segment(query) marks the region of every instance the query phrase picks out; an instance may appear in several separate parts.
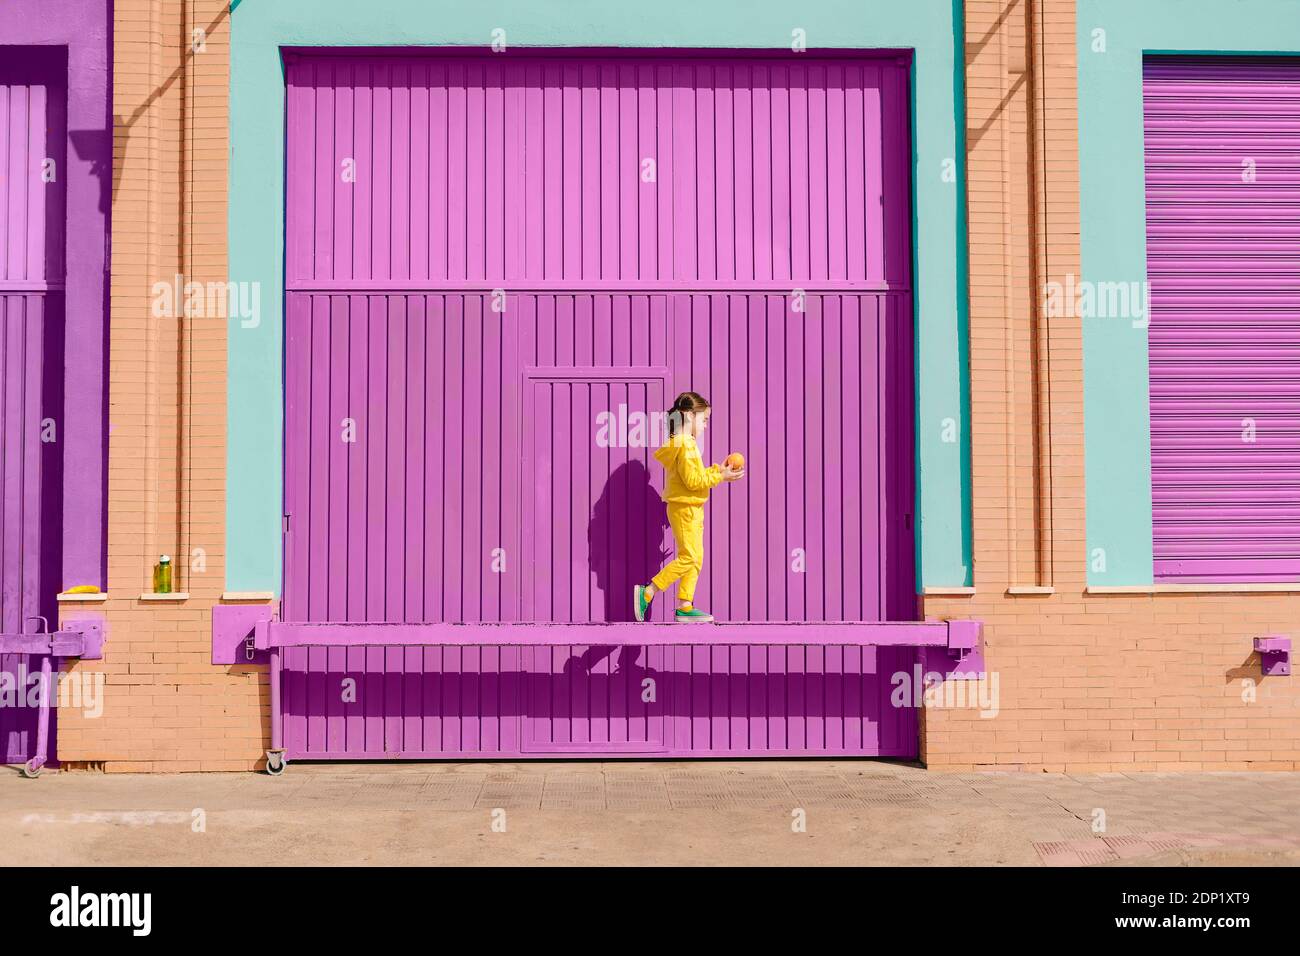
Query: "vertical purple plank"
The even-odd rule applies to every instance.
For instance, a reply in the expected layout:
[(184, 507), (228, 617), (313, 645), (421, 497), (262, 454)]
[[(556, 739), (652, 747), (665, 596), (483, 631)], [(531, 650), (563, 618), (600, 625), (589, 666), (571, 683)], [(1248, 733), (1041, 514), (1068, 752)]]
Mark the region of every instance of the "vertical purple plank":
[(429, 238), (430, 278), (447, 280), (451, 277), (448, 251), (451, 240), (450, 232), (449, 199), (452, 187), (449, 177), (450, 123), (448, 79), (448, 63), (435, 60), (429, 64), (430, 89), (429, 106), (430, 111), (429, 128), (430, 137), (429, 158), (430, 203), (429, 216), (430, 229)]
[(829, 278), (828, 259), (828, 217), (827, 82), (827, 66), (819, 62), (808, 66), (807, 119), (808, 126), (807, 149), (809, 256), (809, 275), (811, 279), (824, 281)]
[(885, 66), (883, 95), (887, 116), (883, 124), (884, 158), (883, 166), (884, 198), (884, 239), (886, 246), (885, 279), (891, 284), (906, 287), (910, 281), (911, 248), (909, 239), (911, 215), (908, 179), (910, 175), (910, 144), (909, 111), (906, 106), (908, 85), (907, 66), (902, 63)]
[[(572, 519), (575, 495), (571, 492), (585, 476), (576, 473), (573, 446), (577, 436), (562, 424), (573, 421), (578, 414), (572, 386), (567, 383), (555, 383), (549, 389), (553, 398), (553, 405), (550, 419), (552, 452), (551, 459), (552, 475), (550, 485), (549, 517), (553, 526), (549, 561), (550, 575), (550, 592), (551, 620), (574, 621), (572, 574)], [(534, 515), (534, 520), (546, 521), (548, 512)]]
[(733, 75), (732, 133), (734, 174), (734, 191), (735, 279), (740, 282), (754, 281), (757, 274), (755, 263), (756, 235), (756, 194), (760, 180), (765, 181), (756, 168), (758, 157), (755, 147), (754, 112), (755, 107), (754, 68), (749, 62), (738, 62), (732, 65)]
[[(749, 455), (749, 416), (754, 400), (749, 377), (751, 343), (748, 336), (750, 326), (748, 312), (750, 297), (734, 295), (727, 297), (728, 349), (725, 353), (730, 366), (726, 394), (728, 398), (726, 442), (716, 448), (712, 461), (721, 464), (733, 450)], [(755, 553), (753, 527), (750, 517), (752, 487), (747, 480), (726, 485), (725, 507), (729, 526), (727, 537), (727, 574), (728, 614), (730, 620), (753, 620), (750, 589), (749, 556)]]
[[(441, 587), (444, 612), (443, 621), (464, 621), (466, 612), (463, 600), (464, 570), (461, 565), (465, 554), (463, 534), (464, 520), (464, 485), (466, 448), (464, 432), (457, 436), (455, 428), (451, 428), (444, 444), (445, 463), (442, 486), (445, 516), (441, 546), (443, 557)], [(461, 412), (456, 409), (464, 405), (465, 298), (461, 296), (446, 296), (446, 331), (443, 370), (445, 388), (443, 404), (449, 423), (459, 423)]]
[[(881, 457), (887, 437), (883, 386), (881, 380), (886, 371), (881, 359), (884, 320), (882, 296), (863, 296), (859, 368), (863, 384), (862, 391), (863, 441), (860, 449), (861, 467), (860, 471), (861, 491), (860, 497), (864, 504), (861, 545), (863, 613), (867, 619), (882, 620), (884, 607), (879, 595), (884, 582), (881, 557), (886, 504), (883, 500), (882, 462)], [(873, 503), (867, 511), (866, 502)]]
[(372, 139), (373, 190), (371, 247), (370, 251), (371, 275), (375, 280), (386, 281), (393, 278), (393, 256), (399, 251), (394, 244), (393, 225), (395, 217), (395, 155), (393, 103), (394, 99), (394, 63), (389, 59), (377, 58), (374, 67)]
[(486, 712), (483, 706), (482, 679), (482, 659), (486, 649), (478, 646), (466, 646), (461, 648), (461, 696), (458, 711), (461, 717), (461, 749), (480, 754), (483, 749), (483, 725)]
[(447, 238), (448, 280), (462, 281), (468, 278), (468, 219), (470, 214), (467, 200), (468, 152), (469, 146), (467, 108), (467, 68), (464, 60), (452, 60), (448, 63), (447, 96)]
[(430, 236), (431, 188), (437, 188), (432, 181), (430, 161), (431, 144), (429, 71), (431, 65), (426, 61), (413, 61), (411, 69), (411, 82), (412, 86), (410, 104), (411, 142), (410, 278), (416, 281), (427, 281), (430, 277)]
[[(819, 425), (813, 421), (806, 407), (807, 397), (804, 377), (807, 328), (807, 313), (793, 312), (787, 298), (784, 407), (789, 410), (786, 418), (785, 499), (785, 514), (787, 566), (787, 614), (790, 620), (807, 620), (808, 577), (815, 563), (823, 557), (810, 549), (808, 523), (809, 505), (804, 476), (808, 432)], [(795, 570), (793, 552), (799, 548), (803, 571)]]
[(803, 479), (804, 539), (809, 560), (805, 576), (805, 597), (804, 620), (825, 620), (825, 596), (828, 568), (828, 556), (825, 541), (825, 527), (828, 517), (823, 485), (825, 432), (823, 325), (827, 295), (815, 295), (807, 298), (807, 310), (804, 314), (804, 361), (800, 367), (802, 376), (802, 409), (808, 422), (805, 434)]
[(825, 647), (818, 645), (807, 645), (804, 649), (805, 688), (806, 738), (805, 746), (812, 752), (823, 752), (826, 748), (826, 700)]
[(562, 260), (557, 271), (557, 277), (574, 283), (582, 278), (583, 179), (582, 98), (581, 73), (582, 65), (578, 62), (564, 62), (562, 69), (562, 133), (560, 146), (562, 153), (562, 174), (558, 177), (562, 190), (561, 214), (563, 218), (562, 229)]
[(791, 749), (793, 745), (787, 719), (789, 704), (788, 693), (791, 679), (787, 674), (788, 646), (774, 645), (767, 648), (766, 658), (767, 688), (767, 737), (769, 750), (776, 751)]
[(827, 66), (827, 87), (825, 93), (827, 215), (827, 278), (833, 281), (844, 281), (847, 277), (847, 260), (848, 248), (846, 218), (847, 196), (845, 102), (845, 77), (846, 65), (836, 62)]
[(771, 128), (772, 243), (773, 279), (777, 281), (790, 281), (794, 275), (794, 245), (792, 205), (797, 199), (791, 195), (792, 166), (792, 151), (804, 140), (795, 138), (791, 127), (792, 91), (792, 66), (782, 63), (772, 66), (771, 101)]
[(886, 143), (882, 135), (881, 68), (877, 63), (864, 64), (863, 124), (865, 144), (865, 197), (864, 207), (866, 215), (865, 233), (866, 255), (866, 276), (868, 280), (883, 281), (887, 278), (885, 270), (885, 253), (886, 233), (885, 210), (886, 199), (883, 166)]
[(865, 151), (863, 69), (861, 64), (853, 63), (845, 66), (844, 117), (845, 168), (845, 247), (846, 269), (845, 278), (851, 281), (863, 281), (866, 277), (866, 226), (867, 204), (865, 189)]
[(423, 619), (427, 621), (446, 621), (444, 579), (444, 538), (447, 523), (453, 514), (447, 506), (444, 480), (448, 442), (444, 439), (447, 419), (445, 360), (446, 310), (444, 296), (428, 296), (427, 301), (428, 328), (425, 353), (426, 395), (430, 414), (438, 430), (426, 439), (424, 475), (424, 559), (422, 576), (425, 599)]
[(689, 663), (690, 737), (690, 750), (707, 751), (713, 747), (713, 714), (710, 704), (710, 670), (711, 648), (707, 645), (693, 645), (685, 649)]
[(504, 226), (505, 254), (502, 277), (520, 277), (526, 274), (524, 252), (525, 230), (521, 228), (519, 218), (524, 208), (525, 196), (524, 118), (525, 112), (524, 68), (516, 62), (508, 62), (503, 66), (504, 80), (503, 124), (505, 137), (504, 158), (503, 215), (509, 217)]
[(767, 338), (766, 298), (758, 294), (751, 294), (746, 302), (748, 354), (747, 372), (748, 418), (743, 440), (748, 474), (742, 483), (747, 484), (747, 506), (744, 513), (749, 537), (747, 552), (751, 557), (742, 573), (748, 573), (748, 598), (747, 619), (755, 621), (769, 620), (772, 594), (767, 584), (768, 567), (772, 559), (772, 529), (767, 518), (770, 504), (769, 470), (775, 456), (770, 456), (766, 438), (770, 413), (767, 407), (769, 357)]
[(465, 170), (466, 232), (465, 239), (466, 261), (466, 278), (482, 280), (487, 276), (487, 236), (486, 225), (488, 160), (487, 156), (485, 108), (486, 100), (484, 63), (470, 63), (466, 71), (466, 161)]
[(696, 249), (697, 208), (696, 189), (699, 177), (696, 157), (695, 92), (693, 66), (677, 62), (674, 66), (673, 101), (673, 167), (672, 171), (673, 207), (674, 270), (671, 278), (677, 280), (691, 280), (698, 276)]
[(824, 620), (845, 620), (844, 599), (844, 563), (843, 559), (845, 512), (849, 505), (843, 479), (845, 465), (844, 460), (849, 442), (841, 417), (842, 390), (843, 330), (842, 303), (849, 297), (832, 295), (822, 296), (823, 306), (822, 378), (823, 470), (818, 497), (823, 503), (821, 508), (824, 530), (823, 548), (826, 555), (823, 593), (824, 599), (821, 615)]
[(563, 278), (564, 227), (565, 216), (563, 208), (565, 171), (562, 140), (564, 132), (562, 77), (560, 64), (548, 62), (542, 66), (542, 108), (541, 133), (543, 199), (541, 208), (543, 220), (540, 236), (543, 243), (540, 256), (541, 266), (540, 279), (559, 280)]
[(384, 752), (385, 742), (386, 677), (385, 672), (385, 648), (381, 646), (364, 646), (364, 675), (358, 686), (358, 694), (364, 716), (364, 728), (363, 751), (370, 755), (379, 755)]
[(346, 753), (347, 742), (346, 735), (347, 705), (344, 701), (344, 689), (343, 682), (347, 676), (346, 669), (348, 647), (330, 647), (325, 649), (323, 690), (325, 697), (324, 709), (326, 717), (325, 738), (323, 742), (323, 749), (331, 753)]
[(440, 687), (440, 695), (442, 703), (441, 735), (442, 749), (452, 753), (460, 752), (463, 748), (462, 729), (463, 704), (461, 683), (462, 677), (461, 670), (463, 648), (456, 646), (442, 647), (442, 663)]
[(750, 716), (753, 711), (753, 703), (750, 699), (749, 668), (749, 646), (744, 644), (732, 644), (721, 648), (727, 657), (727, 700), (731, 703), (727, 712), (729, 722), (727, 748), (737, 753), (747, 753), (751, 748), (749, 736), (750, 726)]
[(863, 499), (861, 491), (861, 459), (864, 428), (871, 427), (872, 419), (864, 420), (864, 386), (874, 390), (874, 383), (865, 381), (860, 361), (864, 296), (843, 296), (841, 347), (838, 360), (841, 367), (841, 401), (839, 411), (843, 438), (839, 469), (836, 475), (842, 489), (842, 573), (843, 617), (847, 620), (864, 620), (864, 589), (862, 559), (862, 539), (865, 514), (873, 512), (876, 505), (874, 499)]
[(484, 303), (482, 295), (465, 296), (464, 334), (461, 354), (464, 368), (463, 399), (454, 417), (456, 425), (452, 432), (453, 440), (463, 444), (461, 483), (462, 505), (462, 546), (459, 557), (461, 579), (464, 597), (463, 620), (483, 621), (482, 604), (483, 580), (489, 569), (486, 542), (483, 535), (485, 523), (484, 504), (484, 420), (490, 410), (484, 408)]
[(847, 646), (843, 648), (842, 665), (842, 704), (844, 717), (842, 731), (844, 747), (847, 751), (860, 752), (865, 749), (862, 741), (865, 707), (862, 691), (864, 681), (862, 677), (863, 651), (861, 647)]
[[(366, 462), (366, 502), (364, 510), (367, 520), (364, 549), (355, 549), (361, 563), (356, 569), (366, 580), (364, 621), (383, 621), (387, 619), (385, 609), (387, 567), (386, 561), (388, 529), (385, 525), (386, 504), (385, 497), (388, 469), (387, 452), (388, 350), (387, 346), (389, 302), (386, 296), (369, 296), (367, 376), (367, 401), (364, 420), (358, 420), (358, 451), (364, 451)], [(331, 581), (331, 587), (342, 586), (343, 580)]]
[(600, 155), (599, 179), (600, 185), (600, 278), (610, 280), (619, 279), (619, 210), (618, 121), (619, 108), (616, 64), (606, 61), (599, 68), (599, 129)]
[(433, 646), (422, 647), (421, 694), (425, 716), (422, 725), (422, 749), (425, 754), (432, 755), (441, 754), (444, 750), (442, 735), (442, 716), (446, 704), (443, 696), (442, 663), (444, 648)]
[[(325, 476), (326, 497), (318, 502), (327, 517), (326, 532), (314, 545), (326, 548), (329, 556), (322, 609), (329, 620), (347, 620), (347, 583), (355, 569), (347, 538), (349, 509), (348, 460), (358, 449), (367, 447), (369, 420), (349, 404), (348, 386), (350, 367), (350, 353), (338, 345), (349, 341), (350, 318), (347, 297), (331, 295), (328, 299), (330, 355), (328, 362), (314, 370), (327, 378), (329, 422), (328, 451), (318, 464)], [(351, 417), (357, 422), (358, 444), (352, 444), (342, 423)]]
[(505, 551), (508, 572), (501, 576), (500, 619), (504, 621), (523, 621), (521, 602), (523, 582), (532, 580), (535, 575), (525, 552), (521, 499), (533, 477), (525, 473), (523, 432), (525, 415), (522, 377), (525, 353), (521, 344), (526, 329), (533, 328), (535, 305), (534, 297), (512, 295), (507, 298), (507, 311), (503, 316), (501, 336), (502, 355), (501, 376), (502, 401), (501, 412), (501, 498), (500, 545)]
[(404, 621), (426, 621), (425, 576), (425, 524), (429, 507), (440, 507), (440, 503), (426, 502), (423, 496), (426, 460), (426, 439), (438, 440), (442, 431), (437, 406), (430, 410), (426, 372), (427, 337), (429, 330), (425, 295), (411, 295), (406, 298), (407, 336), (404, 355), (399, 358), (405, 363), (407, 392), (401, 397), (406, 409), (406, 430), (404, 454), (400, 457), (404, 468), (404, 481), (401, 493), (405, 504), (404, 550), (399, 565), (403, 588)]
[(656, 82), (655, 106), (656, 210), (656, 223), (657, 241), (656, 260), (657, 270), (655, 278), (667, 283), (675, 278), (676, 238), (674, 220), (676, 208), (677, 145), (675, 141), (675, 112), (678, 105), (673, 80), (675, 66), (661, 62), (653, 66)]
[(355, 95), (352, 64), (345, 61), (338, 61), (333, 66), (331, 79), (334, 107), (332, 115), (322, 113), (321, 120), (332, 125), (333, 152), (320, 158), (323, 167), (319, 174), (332, 191), (329, 239), (332, 271), (319, 277), (343, 280), (353, 278), (354, 272), (352, 241), (355, 180), (345, 181), (343, 175), (344, 163), (349, 160), (355, 162), (356, 154), (353, 137), (354, 129)]
[[(659, 92), (654, 85), (654, 63), (641, 63), (636, 66), (636, 178), (638, 231), (637, 238), (638, 262), (635, 277), (645, 281), (659, 278), (658, 251), (659, 231), (658, 212), (659, 189), (658, 184), (658, 150), (656, 122), (656, 112)], [(656, 164), (654, 179), (647, 182), (642, 175), (642, 165), (647, 158)]]
[(747, 702), (748, 726), (746, 733), (746, 743), (749, 753), (759, 753), (771, 749), (769, 734), (770, 719), (772, 712), (769, 699), (767, 658), (768, 648), (762, 645), (745, 645), (741, 649), (748, 659), (746, 664), (748, 697)]
[[(503, 517), (504, 471), (507, 461), (503, 457), (503, 424), (506, 418), (520, 413), (504, 406), (503, 365), (502, 360), (505, 332), (503, 326), (508, 314), (494, 311), (489, 301), (482, 306), (483, 345), (482, 374), (482, 520), (480, 565), (483, 569), (483, 582), (479, 616), (484, 620), (498, 621), (502, 619), (503, 597), (506, 575), (510, 570), (509, 555), (504, 538)], [(497, 549), (504, 549), (506, 573), (498, 572), (496, 562)]]
[(735, 97), (733, 91), (733, 64), (718, 64), (714, 71), (716, 87), (714, 107), (714, 167), (716, 171), (715, 194), (716, 218), (714, 226), (716, 270), (717, 278), (722, 281), (735, 281), (737, 277), (736, 168), (736, 146), (734, 142), (734, 123)]
[(600, 237), (603, 212), (601, 206), (601, 127), (599, 65), (592, 61), (585, 61), (581, 67), (581, 160), (578, 186), (581, 210), (581, 278), (589, 282), (602, 278)]
[(281, 675), (282, 683), (283, 743), (286, 750), (292, 755), (305, 753), (307, 749), (307, 715), (309, 711), (307, 697), (307, 670), (308, 648), (302, 647), (284, 649), (284, 662)]
[(392, 69), (391, 118), (391, 179), (390, 264), (389, 277), (395, 280), (409, 279), (412, 273), (411, 262), (411, 190), (412, 112), (410, 62), (402, 58), (394, 61)]
[(637, 153), (637, 128), (638, 114), (634, 64), (621, 61), (618, 65), (618, 142), (617, 146), (619, 209), (618, 229), (619, 243), (618, 277), (626, 281), (637, 280), (639, 271), (639, 222), (640, 163)]
[(373, 254), (373, 239), (375, 228), (375, 208), (386, 199), (376, 193), (375, 98), (374, 84), (375, 62), (372, 58), (362, 58), (355, 62), (352, 71), (356, 87), (353, 99), (354, 116), (352, 133), (356, 165), (356, 180), (352, 187), (353, 205), (353, 226), (351, 238), (351, 268), (349, 274), (354, 280), (366, 280), (374, 277)]
[(410, 386), (407, 379), (407, 358), (409, 346), (406, 296), (389, 296), (387, 339), (387, 392), (385, 432), (385, 481), (381, 492), (384, 499), (384, 621), (409, 621), (405, 600), (404, 571), (409, 552), (408, 543), (405, 536), (407, 503), (405, 493), (407, 461), (412, 451), (407, 441), (407, 393)]
[(423, 717), (424, 713), (422, 652), (420, 647), (403, 647), (397, 649), (401, 657), (399, 666), (401, 675), (400, 698), (402, 702), (400, 738), (402, 752), (408, 756), (423, 755)]
[(718, 278), (716, 200), (717, 188), (715, 158), (715, 110), (714, 65), (707, 63), (696, 63), (695, 70), (695, 177), (697, 193), (695, 209), (696, 269), (693, 277), (702, 280), (714, 280)]
[(772, 66), (755, 63), (751, 68), (753, 91), (751, 104), (753, 191), (753, 250), (754, 264), (753, 277), (756, 282), (769, 281), (775, 277), (773, 262), (774, 236), (773, 203), (773, 182), (774, 176)]
[(329, 548), (329, 463), (333, 442), (341, 440), (338, 421), (333, 421), (330, 387), (332, 358), (330, 302), (327, 296), (311, 296), (311, 350), (310, 367), (314, 372), (311, 379), (311, 439), (310, 510), (299, 518), (299, 526), (308, 525), (310, 567), (307, 580), (310, 589), (304, 610), (303, 620), (321, 619), (327, 614), (331, 555)]
[(525, 178), (524, 201), (522, 208), (525, 250), (523, 278), (530, 280), (543, 279), (545, 173), (544, 158), (544, 92), (542, 84), (542, 66), (530, 62), (525, 71), (525, 108), (523, 117)]
[(792, 64), (789, 68), (789, 154), (790, 162), (789, 179), (790, 185), (789, 208), (791, 239), (792, 279), (798, 283), (814, 277), (810, 247), (811, 186), (811, 143), (809, 111), (810, 91), (809, 69), (802, 64)]
[[(342, 446), (346, 452), (346, 474), (340, 477), (347, 487), (346, 538), (333, 541), (333, 546), (343, 549), (345, 555), (356, 555), (362, 566), (352, 568), (345, 578), (331, 579), (326, 584), (346, 596), (345, 621), (367, 621), (367, 537), (370, 524), (368, 510), (368, 391), (370, 387), (369, 346), (371, 317), (370, 299), (363, 295), (350, 295), (348, 299), (348, 325), (344, 339), (337, 341), (332, 347), (346, 357), (347, 366), (342, 378), (347, 390), (347, 402), (342, 416), (332, 416), (325, 425), (329, 442)], [(353, 420), (356, 440), (346, 444), (342, 442), (342, 417)], [(313, 541), (313, 547), (324, 547), (325, 538), (318, 544)]]
[(327, 647), (307, 647), (306, 655), (306, 749), (320, 753), (327, 749), (326, 721), (328, 704), (326, 699), (327, 659)]
[(706, 660), (710, 714), (710, 749), (724, 751), (730, 746), (733, 722), (739, 724), (743, 715), (736, 715), (734, 702), (731, 698), (730, 646), (723, 644), (709, 646)]
[(10, 224), (11, 240), (7, 251), (5, 273), (13, 279), (25, 281), (28, 277), (26, 268), (27, 250), (33, 237), (29, 234), (27, 196), (32, 185), (31, 157), (28, 151), (28, 131), (32, 92), (30, 86), (11, 86), (8, 118), (9, 141), (8, 180), (1, 186), (7, 194), (7, 218)]
[(285, 512), (289, 516), (285, 541), (285, 564), (282, 614), (285, 620), (306, 620), (306, 588), (308, 567), (309, 528), (306, 523), (312, 512), (310, 504), (311, 395), (311, 301), (309, 296), (291, 293), (286, 300), (285, 363), (285, 391), (286, 395), (285, 434), (286, 449), (285, 462), (286, 501)]

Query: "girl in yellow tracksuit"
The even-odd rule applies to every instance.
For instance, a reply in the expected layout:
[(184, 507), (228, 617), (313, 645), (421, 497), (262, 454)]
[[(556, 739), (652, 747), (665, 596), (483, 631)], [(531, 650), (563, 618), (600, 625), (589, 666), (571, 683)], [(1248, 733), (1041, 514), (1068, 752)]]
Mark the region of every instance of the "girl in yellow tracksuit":
[(647, 584), (634, 587), (634, 610), (637, 621), (643, 621), (654, 596), (678, 580), (678, 606), (674, 615), (677, 622), (706, 622), (714, 619), (708, 613), (693, 606), (693, 597), (704, 560), (704, 507), (711, 489), (721, 483), (739, 480), (744, 474), (743, 468), (713, 465), (705, 467), (696, 440), (706, 430), (711, 409), (708, 401), (695, 392), (683, 392), (667, 412), (669, 439), (654, 455), (666, 469), (664, 500), (676, 547), (676, 557)]

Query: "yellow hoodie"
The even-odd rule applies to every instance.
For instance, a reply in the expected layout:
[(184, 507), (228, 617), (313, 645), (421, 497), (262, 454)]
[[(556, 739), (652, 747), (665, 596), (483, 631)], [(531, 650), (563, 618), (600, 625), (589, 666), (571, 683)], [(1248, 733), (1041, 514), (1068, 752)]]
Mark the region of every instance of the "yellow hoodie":
[(693, 437), (685, 434), (672, 437), (654, 456), (666, 469), (665, 489), (662, 496), (664, 501), (678, 504), (701, 505), (707, 502), (710, 490), (724, 480), (719, 465), (704, 466), (699, 448)]

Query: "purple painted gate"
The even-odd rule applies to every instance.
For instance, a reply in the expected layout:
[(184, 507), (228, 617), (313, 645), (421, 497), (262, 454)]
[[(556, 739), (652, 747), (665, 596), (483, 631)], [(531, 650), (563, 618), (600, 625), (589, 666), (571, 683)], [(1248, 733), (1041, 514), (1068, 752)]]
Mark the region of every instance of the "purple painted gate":
[(749, 477), (713, 492), (699, 601), (723, 621), (750, 622), (717, 647), (493, 646), (285, 647), (279, 692), (288, 755), (334, 757), (648, 753), (737, 754), (915, 754), (915, 711), (889, 706), (889, 676), (916, 658), (910, 647), (823, 646), (778, 622), (872, 622), (914, 619), (907, 63), (896, 56), (494, 55), (441, 53), (400, 55), (288, 54), (285, 622), (619, 622), (629, 620), (631, 584), (649, 579), (671, 550), (649, 415), (686, 387), (706, 393), (716, 407), (705, 456), (746, 453)]
[(1150, 390), (1155, 574), (1158, 579), (1192, 581), (1295, 581), (1300, 575), (1300, 380), (1300, 216), (1300, 63), (1295, 58), (1149, 57), (1144, 68), (1148, 274), (1151, 285)]
[[(59, 588), (61, 485), (58, 443), (41, 440), (46, 421), (61, 422), (62, 367), (64, 195), (63, 182), (66, 103), (65, 67), (60, 50), (8, 47), (0, 57), (0, 484), (3, 488), (3, 509), (0, 513), (0, 636), (40, 632), (42, 616), (52, 631), (57, 625), (56, 595)], [(0, 763), (26, 762), (35, 752), (38, 714), (28, 693), (44, 662), (42, 655), (0, 654), (0, 670), (13, 681), (0, 705)]]

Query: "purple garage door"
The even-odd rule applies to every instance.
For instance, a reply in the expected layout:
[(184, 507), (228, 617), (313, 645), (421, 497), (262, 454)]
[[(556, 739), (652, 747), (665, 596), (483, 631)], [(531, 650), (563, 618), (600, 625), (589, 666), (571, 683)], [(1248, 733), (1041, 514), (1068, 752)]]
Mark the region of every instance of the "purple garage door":
[[(62, 63), (46, 51), (0, 46), (0, 184), (0, 483), (3, 487), (3, 509), (0, 513), (0, 634), (41, 631), (40, 616), (56, 627), (59, 554), (60, 476), (56, 442), (42, 441), (42, 432), (53, 438), (46, 420), (58, 424), (62, 378), (63, 259), (65, 86)], [(0, 704), (0, 763), (23, 762), (34, 755), (37, 710), (27, 706), (27, 679), (40, 671), (41, 656), (0, 654), (0, 672), (10, 675), (18, 694)]]
[[(714, 461), (737, 449), (749, 459), (749, 478), (714, 493), (699, 601), (723, 620), (756, 622), (913, 620), (911, 396), (907, 64), (897, 58), (512, 55), (301, 55), (288, 55), (285, 621), (628, 621), (631, 584), (650, 578), (671, 547), (645, 418), (688, 386), (709, 396), (717, 408), (705, 451)], [(290, 756), (428, 756), (627, 752), (915, 754), (915, 712), (889, 707), (889, 675), (914, 660), (907, 648), (740, 646), (707, 648), (479, 647), (291, 648), (284, 655), (285, 744)], [(671, 693), (643, 703), (638, 674), (670, 674)], [(336, 691), (345, 676), (366, 690), (349, 702)]]
[(1300, 574), (1300, 264), (1300, 62), (1295, 59), (1147, 57), (1144, 70), (1148, 272), (1151, 285), (1150, 384), (1155, 573), (1158, 579), (1194, 581), (1296, 581)]

